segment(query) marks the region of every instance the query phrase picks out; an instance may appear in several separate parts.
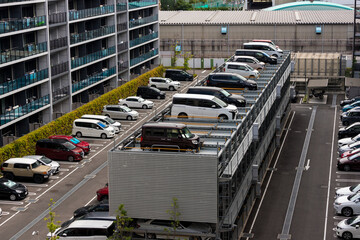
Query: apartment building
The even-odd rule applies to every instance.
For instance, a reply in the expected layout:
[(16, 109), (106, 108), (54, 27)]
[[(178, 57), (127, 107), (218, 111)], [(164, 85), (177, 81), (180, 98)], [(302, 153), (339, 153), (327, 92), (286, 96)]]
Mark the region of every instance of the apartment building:
[(149, 70), (159, 63), (159, 50), (158, 0), (127, 1), (123, 0), (0, 0), (0, 143), (0, 147), (78, 107)]

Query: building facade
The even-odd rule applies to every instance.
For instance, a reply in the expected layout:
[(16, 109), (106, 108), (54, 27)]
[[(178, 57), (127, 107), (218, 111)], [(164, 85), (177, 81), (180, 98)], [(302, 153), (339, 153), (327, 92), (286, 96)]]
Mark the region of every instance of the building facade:
[(1, 53), (0, 66), (0, 139), (0, 147), (38, 127), (49, 122), (112, 89), (152, 68), (159, 63), (159, 36), (158, 15), (159, 9), (157, 0), (126, 1), (120, 0), (0, 0), (0, 48)]

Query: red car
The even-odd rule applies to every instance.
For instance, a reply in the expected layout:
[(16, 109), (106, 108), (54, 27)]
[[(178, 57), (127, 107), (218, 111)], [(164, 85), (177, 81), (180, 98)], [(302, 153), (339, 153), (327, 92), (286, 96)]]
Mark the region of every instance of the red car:
[(340, 157), (342, 158), (351, 156), (355, 154), (360, 152), (360, 148), (356, 149), (350, 151), (347, 151), (342, 154), (341, 155)]
[(97, 193), (97, 200), (100, 201), (105, 200), (103, 199), (108, 199), (108, 183), (106, 183), (105, 187), (101, 188), (102, 189), (97, 190), (96, 195)]
[(68, 141), (77, 147), (81, 148), (84, 152), (85, 154), (89, 154), (90, 150), (90, 144), (87, 142), (78, 140), (78, 139), (71, 136), (63, 135), (53, 135), (55, 136), (50, 136), (49, 139), (64, 139)]
[(359, 171), (360, 169), (360, 153), (358, 153), (351, 156), (342, 158), (338, 160), (337, 167), (340, 170), (348, 171), (352, 170), (356, 170)]

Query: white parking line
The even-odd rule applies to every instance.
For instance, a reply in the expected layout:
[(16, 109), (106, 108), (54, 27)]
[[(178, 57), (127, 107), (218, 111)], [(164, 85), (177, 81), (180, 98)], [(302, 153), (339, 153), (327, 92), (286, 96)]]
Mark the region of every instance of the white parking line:
[(356, 183), (360, 183), (360, 180), (358, 179), (337, 179), (334, 181), (339, 182), (347, 182)]
[(43, 188), (48, 187), (48, 184), (35, 184), (29, 183), (17, 182), (20, 183), (26, 186), (27, 187), (38, 187)]
[(96, 144), (94, 143), (90, 145), (91, 147), (96, 146), (100, 146), (100, 147), (105, 145), (103, 144)]
[(200, 73), (204, 73), (208, 70), (204, 70)]
[[(77, 165), (80, 163), (78, 162), (62, 162), (61, 161), (60, 166), (64, 164), (67, 165)], [(61, 172), (61, 167), (60, 170)]]
[(15, 205), (19, 206), (24, 204), (25, 203), (21, 201), (19, 202), (12, 201), (8, 200), (10, 201), (0, 201), (0, 204), (11, 205)]
[[(337, 171), (336, 174), (343, 175), (359, 175), (360, 177), (360, 172), (341, 172)], [(360, 180), (359, 181), (360, 183)]]

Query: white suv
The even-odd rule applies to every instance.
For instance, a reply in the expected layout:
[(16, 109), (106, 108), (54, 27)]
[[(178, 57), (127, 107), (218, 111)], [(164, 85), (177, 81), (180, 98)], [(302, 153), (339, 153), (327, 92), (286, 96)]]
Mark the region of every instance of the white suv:
[(180, 82), (171, 80), (170, 78), (155, 77), (151, 77), (150, 79), (149, 77), (149, 82), (148, 86), (153, 87), (160, 89), (166, 89), (172, 91), (176, 90), (180, 88)]

